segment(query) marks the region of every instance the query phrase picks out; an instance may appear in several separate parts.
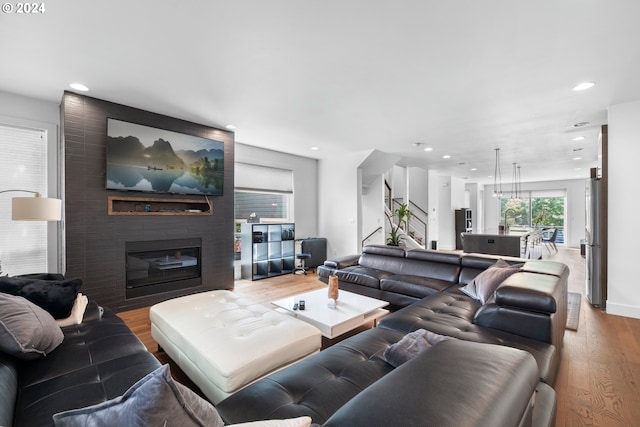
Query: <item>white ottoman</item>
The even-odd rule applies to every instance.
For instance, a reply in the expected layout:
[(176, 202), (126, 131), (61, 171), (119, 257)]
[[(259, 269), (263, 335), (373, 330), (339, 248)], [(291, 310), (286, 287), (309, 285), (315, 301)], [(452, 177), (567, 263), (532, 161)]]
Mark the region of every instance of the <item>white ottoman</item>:
[(253, 382), (261, 378), (318, 352), (321, 346), (321, 335), (318, 329), (302, 321), (259, 304), (226, 290), (217, 290), (173, 299), (152, 306), (150, 310), (151, 330), (152, 336), (171, 358), (214, 404)]

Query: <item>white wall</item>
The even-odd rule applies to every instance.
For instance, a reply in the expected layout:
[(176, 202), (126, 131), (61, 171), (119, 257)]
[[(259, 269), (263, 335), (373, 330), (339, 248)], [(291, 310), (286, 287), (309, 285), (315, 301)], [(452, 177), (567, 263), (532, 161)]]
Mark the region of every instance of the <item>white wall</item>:
[[(61, 197), (62, 193), (59, 177), (60, 157), (59, 131), (60, 117), (60, 107), (59, 102), (51, 102), (0, 91), (0, 122), (13, 125), (43, 129), (47, 131), (48, 153), (48, 181), (49, 185), (47, 197)], [(62, 224), (58, 222), (51, 222), (47, 223), (48, 231), (48, 272), (64, 272), (64, 260), (58, 253), (64, 254), (63, 245), (64, 240), (61, 234)], [(2, 191), (7, 188), (0, 188)]]
[(315, 237), (319, 236), (318, 231), (318, 160), (265, 149), (240, 143), (235, 143), (235, 162), (292, 170), (294, 182), (294, 197), (293, 216), (296, 226), (296, 238)]
[[(578, 179), (574, 180), (570, 180), (522, 183), (522, 191), (549, 190), (566, 190), (566, 200), (565, 243), (568, 247), (576, 248), (580, 247), (580, 240), (585, 238), (585, 193), (586, 179)], [(484, 218), (485, 232), (490, 233), (495, 233), (498, 231), (499, 215), (499, 200), (492, 196), (493, 192), (493, 185), (486, 185), (484, 193)]]
[(428, 204), (427, 206), (429, 215), (428, 224), (428, 244), (427, 248), (431, 250), (431, 242), (435, 241), (437, 242), (439, 238), (439, 202), (440, 184), (438, 176), (436, 172), (430, 171), (428, 173), (428, 180), (427, 184), (428, 190)]
[(408, 169), (409, 177), (409, 200), (424, 210), (428, 212), (429, 200), (429, 188), (428, 183), (429, 179), (429, 175), (428, 171), (422, 168), (413, 167)]
[(361, 181), (359, 167), (365, 159), (369, 156), (370, 152), (359, 152), (355, 153), (342, 153), (329, 159), (318, 161), (318, 235), (327, 238), (328, 258), (359, 253), (362, 234), (360, 225), (362, 208), (361, 193)]
[(438, 176), (437, 179), (439, 184), (438, 189), (438, 244), (437, 248), (443, 250), (451, 250), (455, 249), (455, 232), (454, 213), (452, 207), (452, 193), (451, 189), (452, 185), (452, 180), (450, 176)]
[(640, 157), (640, 101), (610, 106), (608, 121), (608, 165), (609, 177), (608, 190), (609, 194), (608, 211), (608, 295), (606, 305), (607, 313), (640, 318), (640, 292), (638, 292), (637, 273), (635, 262), (640, 236), (640, 229), (634, 220), (634, 213), (640, 210), (640, 200), (637, 196), (637, 186), (640, 181), (640, 169), (637, 162)]
[(380, 174), (369, 186), (363, 189), (362, 196), (362, 221), (361, 219), (363, 239), (368, 236), (380, 227), (383, 227), (383, 229), (375, 233), (371, 238), (367, 240), (366, 244), (385, 244), (385, 235), (384, 231), (386, 224), (386, 218), (384, 214), (384, 198), (385, 192), (384, 175)]
[(472, 213), (472, 227), (474, 232), (479, 232), (482, 228), (482, 221), (483, 215), (481, 207), (482, 205), (481, 195), (479, 190), (481, 186), (476, 183), (472, 183), (468, 184), (465, 184), (465, 194), (468, 195), (468, 204), (464, 207), (471, 209)]

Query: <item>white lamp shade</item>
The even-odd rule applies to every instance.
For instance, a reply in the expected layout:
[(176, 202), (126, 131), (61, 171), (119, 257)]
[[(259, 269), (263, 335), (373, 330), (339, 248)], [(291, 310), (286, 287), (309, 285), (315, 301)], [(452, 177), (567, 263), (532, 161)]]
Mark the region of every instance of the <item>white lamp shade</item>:
[(62, 204), (60, 199), (36, 197), (16, 197), (12, 199), (12, 220), (55, 221), (60, 221), (61, 219)]

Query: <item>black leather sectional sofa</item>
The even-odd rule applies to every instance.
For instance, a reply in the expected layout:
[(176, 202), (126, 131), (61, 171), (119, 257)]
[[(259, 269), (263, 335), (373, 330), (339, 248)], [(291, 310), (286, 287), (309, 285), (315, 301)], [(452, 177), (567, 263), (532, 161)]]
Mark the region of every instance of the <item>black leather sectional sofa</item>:
[(82, 324), (62, 328), (64, 340), (55, 350), (45, 356), (34, 360), (20, 360), (0, 352), (0, 426), (53, 426), (53, 414), (67, 410), (98, 404), (121, 395), (137, 381), (160, 366), (159, 361), (147, 349), (121, 319), (107, 309), (103, 309), (94, 303), (87, 305)]
[[(496, 258), (418, 251), (378, 246), (365, 248), (361, 256), (327, 262), (318, 272), (322, 281), (332, 272), (340, 276), (340, 287), (367, 294), (385, 292), (401, 295), (393, 302), (407, 301), (407, 305), (382, 319), (376, 327), (348, 338), (311, 357), (260, 380), (219, 403), (216, 408), (226, 423), (308, 416), (318, 425), (335, 426), (523, 426), (550, 427), (555, 423), (556, 402), (553, 388), (566, 317), (567, 267), (560, 263), (528, 261), (498, 287), (493, 297), (483, 304), (461, 293), (459, 288), (496, 262)], [(0, 352), (0, 426), (52, 425), (52, 415), (73, 408), (81, 408), (103, 402), (121, 395), (139, 379), (161, 365), (121, 320), (111, 312), (89, 304), (82, 324), (63, 328), (64, 340), (53, 352), (34, 360), (17, 360)], [(386, 360), (385, 351), (419, 328), (456, 338), (438, 343), (396, 368)], [(380, 289), (382, 278), (390, 282)]]
[[(435, 332), (475, 341), (492, 341), (489, 336), (504, 332), (550, 344), (561, 350), (566, 323), (568, 267), (562, 263), (550, 261), (526, 260), (486, 255), (452, 253), (419, 249), (406, 250), (400, 247), (373, 245), (364, 247), (362, 255), (349, 256), (327, 261), (318, 270), (318, 278), (327, 284), (329, 275), (337, 275), (341, 289), (384, 300), (401, 307), (411, 306), (400, 315), (385, 319), (380, 325), (408, 332), (420, 326)], [(512, 264), (520, 266), (519, 271), (508, 278), (498, 286), (494, 296), (484, 304), (464, 294), (459, 290), (482, 272), (495, 264), (500, 259), (506, 259)]]
[[(556, 403), (553, 388), (565, 328), (568, 269), (564, 264), (546, 261), (526, 261), (498, 287), (494, 295), (484, 304), (462, 293), (459, 289), (494, 264), (499, 258), (382, 246), (367, 246), (361, 255), (326, 261), (318, 270), (320, 280), (327, 281), (330, 274), (338, 275), (340, 288), (389, 301), (404, 307), (382, 319), (376, 327), (340, 342), (297, 364), (262, 379), (221, 402), (217, 409), (226, 421), (234, 422), (308, 415), (318, 424), (349, 426), (353, 425), (550, 426), (554, 424)], [(437, 344), (410, 361), (396, 368), (386, 362), (384, 351), (408, 333), (423, 329), (454, 338)]]

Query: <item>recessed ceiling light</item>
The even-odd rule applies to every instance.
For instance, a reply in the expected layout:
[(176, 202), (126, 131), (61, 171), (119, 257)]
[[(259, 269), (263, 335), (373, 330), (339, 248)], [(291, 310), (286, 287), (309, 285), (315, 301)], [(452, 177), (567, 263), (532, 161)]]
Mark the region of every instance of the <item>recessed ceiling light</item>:
[(596, 84), (593, 82), (582, 82), (574, 87), (573, 90), (576, 91), (581, 91), (592, 88)]
[(573, 127), (583, 127), (589, 124), (589, 122), (587, 121), (583, 122), (579, 122), (574, 124)]
[(579, 136), (574, 138), (573, 137), (572, 141), (580, 141), (585, 140), (585, 137), (583, 136)]
[(573, 160), (576, 161), (578, 160), (582, 160), (582, 157), (574, 157)]
[(433, 148), (431, 147), (427, 147), (423, 149), (425, 150), (423, 151), (429, 152), (433, 151)]
[(236, 128), (236, 126), (231, 124), (227, 125), (224, 127), (229, 130), (235, 130)]
[(469, 169), (472, 171), (477, 171), (477, 168), (474, 167), (474, 168)]
[(79, 91), (83, 91), (84, 92), (89, 91), (89, 88), (86, 86), (80, 83), (76, 83), (71, 83), (69, 86), (74, 89)]
[(444, 159), (448, 159), (452, 157), (449, 155), (443, 155), (442, 158)]
[(311, 147), (311, 150), (318, 151), (319, 149), (319, 147)]

